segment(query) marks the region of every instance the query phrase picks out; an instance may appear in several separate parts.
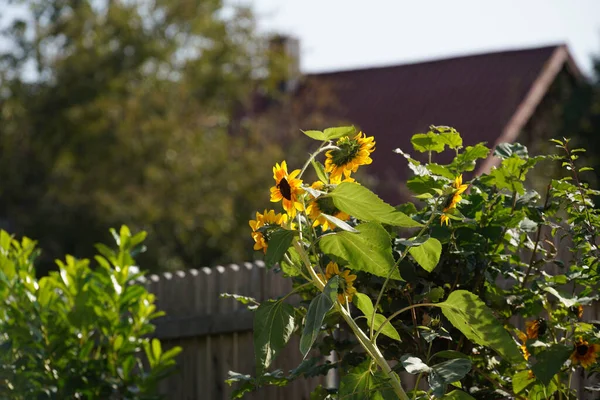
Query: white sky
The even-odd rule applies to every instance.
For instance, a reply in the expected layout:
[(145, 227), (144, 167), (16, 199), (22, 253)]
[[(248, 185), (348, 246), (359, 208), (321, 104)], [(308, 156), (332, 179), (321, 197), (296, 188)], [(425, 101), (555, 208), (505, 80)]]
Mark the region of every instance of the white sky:
[(529, 47), (566, 42), (579, 66), (588, 74), (591, 70), (591, 55), (600, 55), (600, 0), (431, 0), (427, 1), (411, 0), (246, 0), (252, 3), (257, 14), (261, 31), (293, 34), (301, 39), (301, 67), (304, 72), (311, 72), (393, 64), (481, 52)]

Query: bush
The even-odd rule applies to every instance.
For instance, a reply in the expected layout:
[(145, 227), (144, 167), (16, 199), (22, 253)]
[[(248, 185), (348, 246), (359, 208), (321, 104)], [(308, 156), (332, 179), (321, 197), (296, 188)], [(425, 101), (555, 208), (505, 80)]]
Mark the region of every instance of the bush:
[(155, 330), (151, 321), (162, 314), (156, 311), (153, 295), (134, 281), (138, 276), (132, 255), (143, 250), (144, 231), (133, 236), (125, 225), (118, 232), (111, 230), (119, 248), (116, 252), (103, 245), (98, 245), (97, 266), (91, 268), (89, 259), (78, 260), (68, 255), (64, 261), (57, 261), (59, 271), (37, 280), (34, 263), (39, 251), (32, 240), (24, 238), (19, 242), (4, 231), (0, 232), (0, 398), (23, 399), (144, 399), (158, 398), (154, 394), (155, 385), (173, 369), (174, 359), (181, 349), (175, 348), (163, 353), (159, 340), (147, 337)]

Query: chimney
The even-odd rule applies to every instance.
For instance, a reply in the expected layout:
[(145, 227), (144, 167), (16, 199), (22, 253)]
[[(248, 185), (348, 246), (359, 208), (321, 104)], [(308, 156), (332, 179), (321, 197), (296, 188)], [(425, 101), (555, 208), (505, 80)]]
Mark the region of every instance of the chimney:
[(283, 75), (277, 87), (283, 92), (293, 92), (298, 87), (300, 76), (300, 43), (298, 38), (282, 34), (278, 34), (271, 37), (269, 41), (269, 50), (276, 56), (281, 56), (282, 60), (277, 60), (277, 65), (281, 61), (283, 64), (281, 70), (277, 71)]

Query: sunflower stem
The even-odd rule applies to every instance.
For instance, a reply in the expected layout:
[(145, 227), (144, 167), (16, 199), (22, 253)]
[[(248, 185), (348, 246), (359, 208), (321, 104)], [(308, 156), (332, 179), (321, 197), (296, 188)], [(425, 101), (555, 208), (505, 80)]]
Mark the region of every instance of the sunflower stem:
[[(390, 271), (385, 280), (379, 293), (373, 309), (373, 315), (371, 316), (370, 333), (370, 337), (373, 338), (374, 332), (374, 323), (376, 311), (378, 306), (381, 301), (383, 294), (390, 279), (393, 273), (406, 256), (408, 253), (408, 247), (406, 250), (396, 262)], [(434, 210), (437, 209), (438, 203), (432, 213), (431, 217), (415, 238), (420, 237), (427, 229), (432, 222), (436, 215)]]
[(300, 174), (299, 174), (298, 178), (301, 178), (303, 174), (308, 167), (317, 155), (325, 151), (339, 149), (339, 147), (332, 145), (323, 146), (328, 142), (323, 142), (319, 148), (315, 152), (311, 154), (301, 170)]
[[(369, 340), (369, 339), (353, 319), (348, 309), (347, 311), (336, 299), (334, 304), (335, 308), (339, 312), (350, 327), (358, 340), (367, 353), (389, 378), (394, 391), (400, 400), (410, 400), (402, 387), (400, 377), (394, 373), (377, 346)], [(311, 276), (315, 285), (320, 291), (324, 290), (325, 286), (311, 265), (308, 255), (299, 241), (295, 241), (293, 244), (300, 256)]]

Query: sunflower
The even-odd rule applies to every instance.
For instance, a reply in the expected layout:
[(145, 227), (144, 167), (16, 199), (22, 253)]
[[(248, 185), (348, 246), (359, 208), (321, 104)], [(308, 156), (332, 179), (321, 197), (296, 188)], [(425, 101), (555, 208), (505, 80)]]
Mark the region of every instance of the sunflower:
[(576, 305), (578, 306), (574, 306), (570, 307), (570, 311), (574, 314), (581, 320), (583, 316), (583, 306), (581, 305)]
[(286, 161), (282, 161), (281, 166), (278, 162), (273, 168), (273, 174), (276, 184), (270, 188), (271, 196), (270, 198), (271, 202), (275, 202), (282, 201), (284, 209), (291, 218), (296, 217), (296, 210), (301, 211), (303, 210), (302, 203), (298, 201), (298, 197), (304, 190), (301, 188), (302, 180), (296, 178), (301, 171), (297, 169), (288, 174)]
[(338, 299), (340, 303), (345, 304), (346, 300), (350, 302), (357, 291), (353, 286), (353, 282), (358, 276), (351, 274), (349, 270), (345, 270), (341, 273), (339, 267), (336, 262), (329, 262), (326, 267), (325, 276), (324, 278), (322, 274), (318, 274), (322, 281), (327, 281), (337, 274), (340, 277), (339, 282), (338, 295)]
[(449, 221), (449, 217), (445, 214), (455, 209), (458, 204), (462, 199), (461, 194), (468, 188), (468, 184), (462, 184), (462, 174), (457, 177), (453, 180), (452, 186), (454, 190), (451, 196), (447, 200), (445, 205), (443, 209), (443, 213), (441, 217), (441, 224), (448, 225)]
[(538, 318), (538, 319), (531, 321), (526, 322), (526, 326), (527, 338), (532, 339), (536, 339), (540, 336), (542, 336), (545, 334), (547, 327), (546, 321), (542, 318)]
[(597, 354), (600, 350), (600, 346), (596, 344), (590, 344), (582, 339), (582, 337), (579, 337), (575, 345), (575, 348), (573, 352), (570, 357), (571, 361), (575, 364), (580, 363), (584, 368), (588, 368), (596, 362)]
[(280, 214), (282, 213), (275, 214), (274, 210), (267, 211), (265, 208), (263, 215), (256, 211), (256, 220), (250, 220), (249, 224), (252, 229), (251, 235), (255, 242), (254, 246), (254, 250), (262, 250), (266, 253), (268, 246), (268, 227), (275, 226), (280, 226), (286, 222), (288, 218), (286, 214)]
[(336, 145), (340, 149), (329, 150), (326, 154), (325, 167), (325, 171), (330, 173), (330, 182), (333, 184), (339, 184), (342, 180), (342, 176), (349, 178), (352, 172), (356, 172), (360, 165), (367, 165), (372, 163), (370, 155), (375, 149), (375, 144), (374, 137), (368, 137), (360, 131), (353, 139), (345, 136), (337, 140)]
[[(331, 198), (323, 196), (316, 198), (311, 195), (311, 201), (307, 207), (306, 212), (313, 221), (312, 227), (321, 225), (324, 232), (330, 229), (334, 229), (336, 225), (325, 217), (323, 214), (331, 215), (343, 221), (347, 221), (351, 216), (343, 212), (336, 208)], [(324, 182), (318, 181), (311, 185), (311, 188), (318, 190), (322, 190), (324, 187)]]
[(528, 361), (530, 354), (526, 346), (526, 342), (528, 338), (526, 333), (519, 331), (517, 331), (517, 334), (522, 344), (519, 346), (523, 354), (524, 359)]

